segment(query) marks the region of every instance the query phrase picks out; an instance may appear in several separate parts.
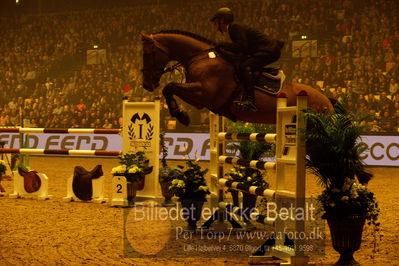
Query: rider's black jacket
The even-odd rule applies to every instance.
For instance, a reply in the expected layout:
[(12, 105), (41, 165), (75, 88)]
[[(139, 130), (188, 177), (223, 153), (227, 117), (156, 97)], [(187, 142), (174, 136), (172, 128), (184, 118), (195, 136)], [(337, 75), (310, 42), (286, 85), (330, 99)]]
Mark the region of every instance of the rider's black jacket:
[(242, 24), (233, 23), (229, 26), (228, 31), (232, 43), (223, 43), (219, 45), (228, 50), (237, 51), (249, 55), (251, 55), (255, 53), (264, 51), (270, 53), (276, 52), (281, 50), (284, 44), (284, 42), (270, 38), (266, 35), (257, 30)]

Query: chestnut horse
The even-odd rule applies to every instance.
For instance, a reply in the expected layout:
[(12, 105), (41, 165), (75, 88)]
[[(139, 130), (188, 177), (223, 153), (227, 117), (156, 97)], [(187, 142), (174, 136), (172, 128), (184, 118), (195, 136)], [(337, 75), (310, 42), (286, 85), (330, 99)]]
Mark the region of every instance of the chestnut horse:
[[(185, 83), (171, 82), (164, 87), (163, 92), (170, 114), (184, 124), (188, 125), (190, 120), (187, 114), (179, 108), (174, 96), (179, 97), (184, 101), (198, 108), (206, 108), (216, 113), (224, 116), (234, 121), (239, 120), (247, 122), (271, 124), (276, 123), (276, 97), (255, 90), (255, 96), (257, 108), (256, 113), (250, 110), (242, 111), (232, 102), (240, 95), (234, 66), (223, 58), (209, 52), (213, 50), (214, 43), (200, 36), (190, 33), (179, 31), (163, 31), (150, 35), (142, 34), (143, 54), (143, 86), (147, 91), (152, 91), (158, 87), (162, 74), (171, 71), (175, 67), (165, 68), (170, 61), (178, 61), (185, 69), (186, 79)], [(296, 94), (303, 89), (308, 95), (308, 106), (317, 111), (332, 111), (333, 107), (329, 99), (314, 88), (306, 85), (284, 82), (281, 92), (285, 92), (288, 97), (288, 106), (296, 105)]]

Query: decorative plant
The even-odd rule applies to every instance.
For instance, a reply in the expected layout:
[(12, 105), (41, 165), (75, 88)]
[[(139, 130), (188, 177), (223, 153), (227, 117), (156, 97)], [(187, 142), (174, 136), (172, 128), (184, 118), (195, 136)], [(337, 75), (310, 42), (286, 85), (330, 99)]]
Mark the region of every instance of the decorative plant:
[(14, 171), (18, 170), (18, 168), (21, 168), (27, 171), (31, 170), (30, 169), (29, 166), (25, 164), (22, 161), (24, 160), (20, 160), (20, 154), (12, 154), (11, 157), (11, 164), (10, 168)]
[(159, 173), (159, 182), (162, 183), (171, 181), (181, 174), (181, 170), (175, 167), (169, 167), (167, 164), (166, 158), (168, 154), (168, 149), (165, 144), (165, 133), (161, 133), (160, 136), (160, 146), (162, 155), (161, 162), (162, 167), (160, 168)]
[(365, 116), (356, 118), (344, 108), (344, 104), (338, 101), (335, 105), (335, 113), (331, 114), (317, 113), (312, 110), (306, 110), (305, 114), (309, 125), (308, 129), (304, 130), (304, 136), (308, 150), (307, 167), (311, 169), (318, 179), (319, 184), (325, 189), (319, 198), (325, 212), (335, 216), (361, 215), (376, 224), (379, 210), (373, 193), (368, 191), (365, 186), (373, 175), (365, 171), (365, 166), (359, 155), (363, 151), (359, 141), (361, 134), (367, 130), (367, 126), (365, 122), (370, 116)]
[(263, 179), (263, 175), (260, 170), (244, 167), (239, 166), (232, 168), (229, 172), (225, 174), (226, 179), (231, 180), (238, 182), (241, 182), (246, 185), (251, 186), (256, 186), (265, 189), (269, 188), (269, 184)]
[(342, 188), (346, 178), (355, 179), (356, 176), (361, 184), (367, 184), (373, 175), (365, 171), (365, 165), (358, 155), (363, 151), (359, 141), (362, 133), (365, 132), (368, 126), (364, 123), (370, 116), (359, 117), (355, 119), (353, 115), (345, 110), (344, 105), (340, 102), (335, 103), (335, 113), (331, 114), (318, 113), (310, 109), (305, 111), (305, 115), (309, 126), (303, 133), (306, 143), (308, 156), (306, 164), (316, 174), (320, 185), (326, 188)]
[(198, 160), (195, 161), (189, 160), (186, 163), (186, 169), (182, 166), (178, 166), (179, 170), (176, 170), (176, 174), (174, 179), (173, 179), (169, 188), (173, 193), (181, 199), (193, 199), (205, 201), (206, 195), (210, 194), (209, 188), (206, 183), (205, 175), (209, 169), (202, 170), (201, 166), (198, 165)]
[(317, 197), (322, 207), (326, 214), (336, 217), (361, 216), (369, 221), (369, 225), (372, 224), (376, 226), (380, 226), (377, 221), (380, 210), (377, 202), (374, 193), (369, 191), (364, 185), (358, 184), (354, 179), (346, 178), (344, 182), (343, 187), (339, 189), (337, 188), (326, 189)]
[[(243, 141), (239, 142), (232, 142), (228, 144), (228, 148), (234, 151), (239, 151), (239, 157), (246, 161), (254, 160), (258, 160), (262, 157), (270, 157), (274, 156), (275, 152), (275, 145), (271, 143), (263, 142), (258, 142)], [(262, 173), (258, 170), (246, 167), (234, 167), (225, 175), (227, 179), (233, 180), (237, 182), (242, 182), (247, 185), (254, 186), (258, 186), (264, 188), (268, 188), (269, 184), (263, 179)], [(268, 133), (275, 132), (275, 125), (255, 124), (236, 122), (230, 122), (228, 125), (234, 133)], [(232, 192), (230, 189), (228, 191)]]
[(162, 154), (162, 158), (161, 161), (162, 167), (166, 167), (168, 166), (167, 163), (166, 158), (168, 154), (168, 149), (165, 144), (165, 134), (164, 132), (160, 134), (160, 146)]
[(132, 182), (139, 181), (144, 178), (144, 175), (151, 173), (153, 167), (149, 165), (149, 159), (145, 155), (144, 151), (140, 151), (133, 154), (128, 153), (123, 155), (120, 158), (119, 166), (112, 168), (111, 173), (115, 175), (125, 176), (128, 181)]
[[(244, 160), (258, 160), (262, 157), (270, 157), (274, 156), (275, 152), (275, 145), (271, 143), (261, 142), (256, 142), (242, 141), (240, 142), (235, 142), (229, 143), (227, 147), (232, 150), (240, 152), (240, 157)], [(268, 133), (275, 132), (275, 126), (273, 125), (244, 123), (238, 122), (231, 122), (227, 125), (232, 129), (230, 130), (236, 133)]]
[[(324, 189), (318, 199), (324, 212), (324, 218), (342, 221), (346, 219), (365, 219), (374, 229), (374, 240), (377, 240), (376, 236), (379, 232), (379, 226), (378, 217), (380, 210), (374, 194), (365, 187), (373, 175), (365, 171), (365, 166), (359, 155), (363, 151), (360, 142), (361, 134), (367, 130), (367, 123), (364, 123), (371, 117), (368, 115), (360, 117), (356, 117), (351, 113), (346, 110), (343, 102), (337, 102), (334, 106), (335, 112), (331, 114), (319, 113), (309, 109), (304, 112), (308, 123), (308, 128), (302, 132), (306, 142), (308, 157), (306, 161), (307, 167), (313, 171), (317, 178), (319, 183)], [(348, 254), (348, 250), (344, 252), (338, 242), (333, 242), (334, 247), (342, 255), (339, 262), (346, 261), (344, 263), (355, 262), (351, 254), (349, 257), (342, 254)], [(352, 253), (358, 249), (360, 245), (360, 241), (358, 246), (353, 248)]]

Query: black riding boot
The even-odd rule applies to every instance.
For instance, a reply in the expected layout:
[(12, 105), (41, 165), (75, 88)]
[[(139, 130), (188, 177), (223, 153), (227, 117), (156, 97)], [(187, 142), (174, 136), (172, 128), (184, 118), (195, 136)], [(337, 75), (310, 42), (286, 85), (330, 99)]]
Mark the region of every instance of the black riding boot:
[(248, 110), (255, 111), (257, 110), (255, 102), (254, 92), (253, 77), (251, 70), (248, 68), (246, 68), (241, 71), (241, 75), (240, 80), (244, 88), (243, 94), (241, 100), (242, 101), (235, 101), (235, 103), (240, 109), (244, 110)]

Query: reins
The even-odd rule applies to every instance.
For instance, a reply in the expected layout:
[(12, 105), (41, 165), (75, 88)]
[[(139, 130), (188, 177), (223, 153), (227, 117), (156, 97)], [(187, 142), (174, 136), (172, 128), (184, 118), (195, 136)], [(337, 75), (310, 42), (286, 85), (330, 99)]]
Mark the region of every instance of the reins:
[(208, 56), (195, 59), (197, 56), (201, 55), (206, 52), (210, 52), (214, 50), (214, 48), (210, 48), (202, 51), (199, 53), (192, 56), (188, 59), (186, 64), (181, 64), (183, 63), (178, 62), (169, 67), (165, 68), (162, 73), (163, 74), (173, 71), (177, 69), (180, 71), (178, 68), (181, 67), (181, 66), (186, 68), (187, 69), (194, 63), (209, 58)]

